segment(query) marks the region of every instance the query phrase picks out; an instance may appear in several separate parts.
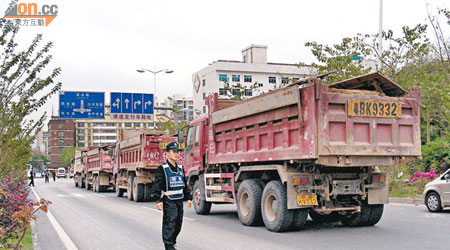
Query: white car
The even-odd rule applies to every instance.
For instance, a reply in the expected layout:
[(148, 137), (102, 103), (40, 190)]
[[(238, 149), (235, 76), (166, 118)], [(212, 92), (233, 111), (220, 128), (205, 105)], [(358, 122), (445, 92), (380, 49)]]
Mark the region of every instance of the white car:
[(40, 172), (36, 172), (38, 173), (35, 173), (35, 178), (42, 178), (42, 174)]
[(445, 207), (450, 207), (450, 169), (443, 174), (434, 180), (426, 184), (424, 192), (424, 198), (425, 204), (430, 212), (437, 212), (441, 211)]

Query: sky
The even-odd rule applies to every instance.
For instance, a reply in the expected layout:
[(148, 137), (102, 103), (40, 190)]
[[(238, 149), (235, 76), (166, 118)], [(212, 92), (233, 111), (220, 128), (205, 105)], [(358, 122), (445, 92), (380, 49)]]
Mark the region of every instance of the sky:
[[(23, 27), (16, 41), (22, 46), (28, 46), (35, 34), (42, 33), (45, 41), (51, 41), (55, 44), (52, 50), (53, 60), (48, 68), (62, 67), (62, 73), (57, 79), (62, 85), (62, 90), (71, 91), (103, 91), (108, 104), (110, 92), (124, 92), (153, 93), (154, 86), (153, 74), (135, 72), (141, 68), (174, 70), (172, 74), (157, 73), (156, 94), (160, 99), (173, 94), (184, 94), (192, 97), (192, 74), (202, 69), (212, 62), (220, 59), (229, 60), (242, 60), (241, 50), (251, 44), (268, 45), (268, 61), (282, 63), (314, 62), (314, 58), (309, 48), (304, 46), (305, 42), (312, 41), (327, 44), (338, 43), (342, 38), (354, 36), (358, 33), (377, 34), (379, 25), (379, 0), (363, 0), (269, 1), (237, 0), (219, 1), (209, 0), (171, 1), (137, 0), (121, 1), (99, 0), (37, 0), (33, 1), (19, 1), (19, 3), (35, 2), (40, 6), (46, 4), (58, 4), (58, 15), (48, 27)], [(391, 29), (398, 33), (403, 25), (414, 26), (419, 23), (426, 23), (428, 2), (433, 13), (437, 7), (450, 8), (450, 4), (442, 0), (383, 0), (383, 30)], [(54, 95), (35, 116), (47, 111), (50, 115), (53, 109), (56, 116), (58, 107), (58, 96)], [(5, 11), (10, 0), (0, 0), (0, 10)]]

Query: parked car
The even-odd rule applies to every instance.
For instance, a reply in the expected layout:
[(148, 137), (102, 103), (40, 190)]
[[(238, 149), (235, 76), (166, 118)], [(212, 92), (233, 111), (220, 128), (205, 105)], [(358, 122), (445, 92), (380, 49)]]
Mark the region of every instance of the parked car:
[(42, 174), (40, 172), (36, 172), (38, 173), (35, 173), (35, 178), (42, 178)]
[(424, 198), (425, 204), (430, 212), (437, 212), (441, 211), (445, 207), (450, 207), (450, 169), (443, 174), (434, 180), (426, 184), (424, 192)]

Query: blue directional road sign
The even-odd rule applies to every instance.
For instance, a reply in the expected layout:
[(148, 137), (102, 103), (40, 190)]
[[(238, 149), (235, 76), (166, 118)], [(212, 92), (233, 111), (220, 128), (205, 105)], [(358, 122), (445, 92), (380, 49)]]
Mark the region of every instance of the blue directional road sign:
[(59, 96), (59, 117), (63, 119), (104, 119), (104, 103), (105, 99), (104, 96), (104, 92), (84, 92), (64, 91), (60, 91)]
[(111, 92), (111, 113), (114, 114), (154, 114), (153, 105), (153, 94), (133, 93), (129, 93)]

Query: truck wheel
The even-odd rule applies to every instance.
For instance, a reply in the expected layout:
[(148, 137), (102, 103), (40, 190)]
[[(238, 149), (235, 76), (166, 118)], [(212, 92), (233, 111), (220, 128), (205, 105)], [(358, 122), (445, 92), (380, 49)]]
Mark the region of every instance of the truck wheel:
[(309, 210), (309, 215), (314, 222), (319, 223), (329, 223), (338, 222), (340, 219), (340, 217), (338, 213), (336, 212), (332, 212), (328, 214), (322, 214), (318, 213), (313, 210)]
[(384, 208), (384, 205), (382, 204), (380, 205), (370, 205), (371, 215), (370, 213), (369, 219), (367, 223), (365, 223), (365, 226), (372, 226), (378, 223), (380, 220), (382, 216)]
[(280, 232), (285, 231), (289, 229), (293, 223), (294, 211), (288, 210), (287, 207), (287, 196), (286, 189), (283, 184), (279, 181), (270, 181), (265, 187), (263, 192), (261, 204), (263, 221), (265, 225), (268, 230), (276, 232)]
[(195, 180), (193, 191), (193, 199), (194, 209), (197, 214), (202, 215), (208, 215), (210, 212), (212, 203), (208, 202), (204, 199), (201, 196), (201, 189), (203, 189), (203, 188), (198, 180), (196, 182)]
[(261, 225), (262, 220), (261, 211), (261, 199), (263, 190), (261, 185), (258, 181), (254, 180), (245, 180), (240, 184), (237, 196), (237, 205), (238, 215), (241, 223), (247, 226)]
[(303, 229), (306, 223), (308, 216), (308, 210), (310, 209), (296, 209), (298, 210), (294, 210), (294, 215), (293, 222), (291, 228), (291, 229), (295, 231)]
[(91, 189), (91, 185), (88, 183), (88, 179), (86, 176), (85, 181), (85, 186), (86, 190), (90, 190)]
[(364, 226), (368, 223), (371, 213), (371, 211), (370, 206), (361, 204), (361, 211), (358, 213), (354, 213), (349, 215), (345, 215), (341, 217), (341, 222), (346, 226), (353, 227), (357, 227)]
[(130, 175), (128, 178), (127, 187), (127, 196), (128, 200), (133, 200), (132, 188), (133, 182), (133, 176)]
[(138, 177), (134, 177), (133, 182), (133, 192), (132, 190), (133, 196), (133, 200), (136, 202), (142, 202), (144, 197), (144, 184), (142, 184), (138, 183), (137, 178)]
[(93, 189), (94, 192), (99, 192), (99, 185), (98, 176), (94, 176), (94, 180)]
[(78, 182), (79, 182), (78, 185), (79, 188), (85, 188), (85, 183), (82, 177), (80, 176), (79, 175)]
[(144, 185), (144, 201), (151, 201), (152, 199), (152, 184), (149, 183)]
[(427, 209), (431, 212), (438, 212), (442, 211), (442, 208), (440, 196), (435, 192), (430, 192), (432, 193), (427, 194), (426, 199), (425, 198), (426, 202)]
[(116, 181), (115, 186), (116, 184), (115, 190), (117, 198), (118, 197), (122, 197), (124, 192), (124, 190), (119, 187), (119, 179), (120, 178), (116, 177)]

